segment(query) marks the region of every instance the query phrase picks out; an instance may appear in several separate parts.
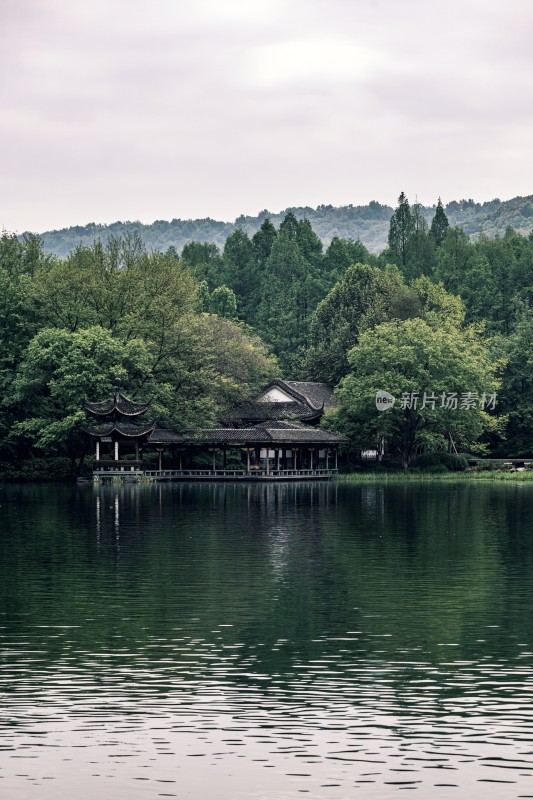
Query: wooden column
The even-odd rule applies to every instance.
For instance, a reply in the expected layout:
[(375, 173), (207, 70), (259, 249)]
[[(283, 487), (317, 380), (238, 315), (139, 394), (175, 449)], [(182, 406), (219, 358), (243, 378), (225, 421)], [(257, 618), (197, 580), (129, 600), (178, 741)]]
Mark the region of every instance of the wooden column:
[(163, 452), (161, 448), (158, 448), (159, 457), (158, 460), (158, 468), (160, 472), (162, 469), (162, 452)]
[(276, 468), (279, 473), (280, 470), (280, 455), (281, 449), (279, 448), (277, 448), (276, 453), (276, 458), (277, 466)]
[(227, 462), (227, 449), (225, 445), (223, 447), (223, 469), (226, 470)]
[(98, 440), (96, 440), (96, 444), (95, 455), (97, 461), (101, 460), (100, 459), (100, 441)]
[(329, 448), (326, 448), (326, 470), (329, 470)]
[(213, 474), (216, 470), (216, 452), (215, 448), (213, 448), (212, 464), (212, 468)]
[(250, 449), (248, 448), (246, 448), (247, 462), (247, 471), (249, 474), (250, 470)]
[(265, 450), (266, 456), (266, 465), (265, 463), (266, 469), (266, 474), (268, 475), (270, 470), (269, 469), (269, 463), (270, 459), (269, 455), (270, 449), (268, 445), (267, 446)]
[(139, 459), (139, 444), (137, 440), (135, 442), (135, 457), (138, 462)]
[(119, 461), (119, 442), (117, 441), (115, 441), (114, 446), (114, 459), (115, 461)]
[(313, 458), (314, 448), (309, 448), (310, 456), (310, 469), (313, 470)]
[(335, 470), (339, 469), (338, 468), (338, 452), (336, 447), (334, 451), (335, 459)]

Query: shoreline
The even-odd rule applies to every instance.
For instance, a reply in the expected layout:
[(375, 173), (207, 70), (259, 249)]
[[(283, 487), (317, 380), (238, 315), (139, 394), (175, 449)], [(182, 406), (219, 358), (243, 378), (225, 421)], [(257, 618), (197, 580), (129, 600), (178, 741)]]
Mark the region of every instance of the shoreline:
[(404, 483), (408, 482), (441, 483), (460, 482), (458, 483), (479, 482), (528, 483), (533, 484), (533, 471), (521, 472), (487, 471), (474, 471), (439, 473), (421, 472), (417, 473), (406, 471), (405, 473), (380, 471), (378, 472), (352, 473), (337, 475), (331, 482), (348, 484), (365, 483)]

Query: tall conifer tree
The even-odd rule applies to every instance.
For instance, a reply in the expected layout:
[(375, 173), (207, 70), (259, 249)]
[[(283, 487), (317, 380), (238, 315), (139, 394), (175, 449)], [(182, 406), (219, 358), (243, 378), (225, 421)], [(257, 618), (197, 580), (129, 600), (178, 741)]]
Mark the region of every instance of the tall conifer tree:
[(436, 246), (439, 247), (444, 239), (444, 238), (449, 227), (449, 222), (444, 210), (442, 203), (441, 198), (439, 197), (435, 215), (431, 223), (430, 231), (435, 241)]
[(398, 205), (391, 219), (390, 224), (388, 238), (389, 248), (399, 267), (404, 267), (407, 263), (409, 255), (409, 245), (415, 233), (415, 220), (411, 212), (408, 200), (403, 191), (398, 198)]

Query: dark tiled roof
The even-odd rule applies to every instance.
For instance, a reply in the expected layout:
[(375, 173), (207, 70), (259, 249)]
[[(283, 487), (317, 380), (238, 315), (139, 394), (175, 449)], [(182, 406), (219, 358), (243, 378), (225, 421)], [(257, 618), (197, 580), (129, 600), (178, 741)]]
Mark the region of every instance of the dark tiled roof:
[(302, 423), (298, 421), (278, 420), (270, 420), (265, 422), (259, 423), (253, 427), (256, 428), (260, 428), (271, 429), (275, 428), (276, 430), (283, 429), (300, 429), (303, 427)]
[(285, 429), (275, 428), (266, 430), (272, 441), (277, 443), (298, 444), (340, 444), (348, 441), (345, 437), (322, 429), (305, 427), (299, 428)]
[(261, 400), (257, 398), (243, 403), (233, 411), (228, 414), (224, 420), (230, 425), (273, 421), (282, 420), (297, 420), (313, 424), (318, 423), (324, 410), (335, 406), (332, 397), (332, 388), (325, 383), (309, 382), (287, 381), (280, 379), (273, 379), (258, 397), (264, 396), (271, 388), (277, 388), (293, 399), (284, 401)]
[(301, 397), (313, 408), (318, 410), (323, 407), (326, 408), (334, 407), (334, 403), (332, 398), (333, 392), (332, 387), (325, 383), (296, 381), (281, 381), (277, 382), (284, 388), (287, 388)]
[(86, 411), (93, 415), (98, 417), (111, 415), (116, 413), (123, 416), (132, 417), (138, 416), (145, 413), (151, 404), (150, 402), (144, 403), (137, 403), (124, 396), (121, 392), (117, 392), (113, 397), (107, 400), (98, 402), (86, 402), (85, 407)]
[(184, 434), (179, 433), (171, 429), (155, 428), (151, 435), (149, 440), (150, 444), (174, 444), (176, 443), (185, 444)]
[(307, 403), (296, 401), (288, 402), (252, 401), (241, 405), (228, 417), (228, 421), (257, 421), (261, 420), (265, 421), (278, 420), (310, 420), (316, 419), (321, 415), (315, 409), (311, 409)]
[(213, 446), (219, 445), (250, 446), (265, 444), (340, 444), (348, 440), (344, 437), (321, 429), (298, 426), (285, 425), (278, 427), (275, 422), (270, 426), (261, 425), (249, 428), (230, 428), (198, 429), (182, 433), (178, 433), (168, 429), (155, 429), (149, 440), (150, 444), (157, 445), (180, 444), (184, 445), (191, 444)]
[(202, 444), (206, 445), (231, 444), (255, 444), (268, 443), (270, 439), (266, 431), (253, 428), (214, 428), (212, 429), (196, 429), (180, 433), (167, 429), (155, 429), (150, 438), (150, 444)]
[(95, 437), (110, 436), (114, 433), (120, 436), (131, 438), (137, 438), (146, 436), (152, 433), (155, 424), (146, 422), (143, 426), (134, 422), (124, 421), (111, 421), (92, 426), (87, 425), (83, 428), (85, 432)]

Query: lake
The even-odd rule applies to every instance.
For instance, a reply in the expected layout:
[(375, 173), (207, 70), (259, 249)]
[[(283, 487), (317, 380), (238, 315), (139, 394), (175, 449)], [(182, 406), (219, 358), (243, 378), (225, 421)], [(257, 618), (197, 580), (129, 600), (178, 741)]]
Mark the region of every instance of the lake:
[(459, 482), (450, 484), (159, 484), (112, 486), (0, 486), (0, 795), (8, 800), (128, 800), (159, 798), (290, 800), (297, 798), (392, 798), (407, 790), (422, 798), (533, 798), (533, 485)]

